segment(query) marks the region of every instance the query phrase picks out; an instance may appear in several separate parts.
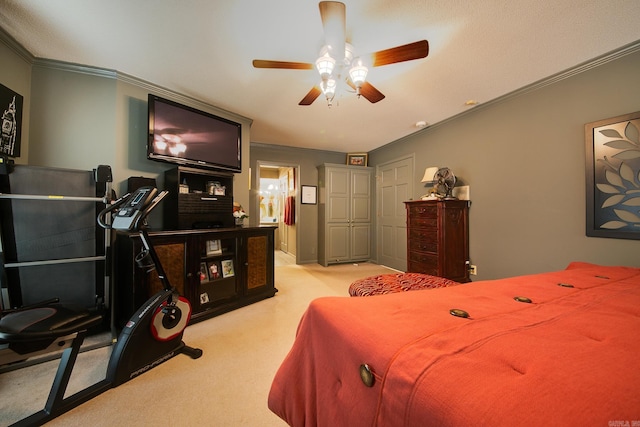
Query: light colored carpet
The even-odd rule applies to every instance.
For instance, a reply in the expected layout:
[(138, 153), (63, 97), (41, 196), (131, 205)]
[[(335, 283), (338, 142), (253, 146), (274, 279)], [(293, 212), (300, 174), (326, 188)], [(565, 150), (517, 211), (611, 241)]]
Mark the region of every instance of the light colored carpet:
[[(326, 268), (316, 264), (297, 266), (287, 254), (277, 253), (275, 275), (278, 292), (274, 297), (188, 327), (185, 331), (184, 340), (188, 345), (202, 349), (204, 353), (200, 359), (193, 360), (184, 355), (180, 355), (136, 378), (91, 400), (50, 422), (47, 426), (152, 426), (156, 425), (254, 427), (285, 426), (284, 422), (267, 409), (267, 397), (271, 382), (280, 364), (292, 345), (299, 320), (311, 300), (325, 296), (348, 296), (348, 286), (356, 279), (395, 271), (372, 263), (334, 265)], [(46, 400), (58, 361), (52, 361), (0, 375), (0, 425), (7, 425), (42, 408)], [(80, 354), (74, 370), (67, 395), (103, 379), (111, 347), (105, 347)]]

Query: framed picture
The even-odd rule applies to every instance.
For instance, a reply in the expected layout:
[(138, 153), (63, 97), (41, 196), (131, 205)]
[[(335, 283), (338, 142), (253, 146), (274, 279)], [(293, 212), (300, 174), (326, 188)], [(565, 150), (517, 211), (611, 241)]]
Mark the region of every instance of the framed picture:
[(210, 302), (209, 298), (208, 293), (204, 292), (200, 294), (200, 303), (201, 305), (206, 304)]
[(200, 269), (199, 273), (200, 283), (202, 283), (209, 280), (208, 272), (207, 271), (207, 267), (205, 263), (203, 262), (204, 263), (200, 263)]
[(314, 205), (317, 204), (317, 187), (313, 186), (301, 185), (301, 204), (310, 204)]
[(640, 196), (638, 192), (640, 168), (640, 112), (633, 113), (585, 124), (586, 161), (586, 236), (631, 239), (640, 239)]
[(230, 260), (223, 260), (221, 261), (222, 273), (222, 277), (224, 278), (231, 277), (235, 275), (234, 270), (233, 259), (228, 259)]
[(216, 261), (211, 261), (206, 263), (207, 267), (207, 272), (209, 279), (213, 281), (217, 279), (222, 278), (222, 270), (220, 262)]
[(222, 253), (221, 243), (220, 240), (209, 240), (207, 241), (206, 242), (206, 254), (207, 256), (223, 254)]
[(1, 125), (0, 154), (11, 157), (20, 157), (21, 141), (22, 116), (23, 104), (23, 97), (0, 83), (0, 121)]
[(368, 164), (368, 154), (366, 153), (351, 153), (347, 154), (347, 165), (354, 166), (367, 166)]

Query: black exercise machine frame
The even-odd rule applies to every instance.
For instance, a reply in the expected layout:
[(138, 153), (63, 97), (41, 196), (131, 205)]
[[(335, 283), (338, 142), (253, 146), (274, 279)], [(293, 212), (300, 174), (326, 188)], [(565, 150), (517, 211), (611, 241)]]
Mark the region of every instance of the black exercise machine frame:
[[(13, 424), (15, 426), (39, 426), (63, 414), (108, 390), (134, 378), (179, 354), (183, 353), (196, 360), (202, 355), (202, 350), (187, 346), (181, 339), (190, 315), (190, 308), (187, 301), (180, 297), (168, 280), (155, 250), (144, 227), (146, 218), (150, 212), (166, 195), (166, 190), (158, 194), (155, 188), (145, 187), (137, 190), (133, 195), (127, 194), (102, 211), (98, 217), (99, 224), (103, 227), (112, 228), (101, 218), (136, 198), (140, 191), (147, 191), (149, 201), (140, 208), (140, 213), (127, 225), (130, 230), (138, 231), (144, 246), (143, 258), (149, 255), (163, 285), (163, 289), (147, 301), (131, 318), (120, 334), (114, 345), (108, 364), (105, 379), (68, 397), (64, 397), (75, 363), (88, 330), (102, 321), (102, 315), (89, 315), (65, 329), (24, 334), (0, 332), (0, 340), (8, 341), (12, 340), (26, 342), (34, 338), (50, 338), (54, 340), (74, 334), (71, 345), (63, 351), (54, 380), (45, 405), (43, 409)], [(159, 338), (150, 332), (153, 326), (163, 328), (171, 334)], [(181, 310), (180, 305), (188, 310), (186, 316)], [(119, 211), (115, 216), (125, 217)]]

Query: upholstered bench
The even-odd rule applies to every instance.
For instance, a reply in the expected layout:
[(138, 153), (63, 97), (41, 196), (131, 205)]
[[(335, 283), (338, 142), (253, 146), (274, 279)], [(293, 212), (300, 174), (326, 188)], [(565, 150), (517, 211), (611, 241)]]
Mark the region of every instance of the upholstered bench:
[(449, 279), (420, 273), (396, 273), (394, 274), (385, 274), (376, 276), (372, 276), (355, 281), (350, 285), (349, 290), (350, 296), (368, 296), (416, 290), (437, 288), (457, 285), (460, 283)]

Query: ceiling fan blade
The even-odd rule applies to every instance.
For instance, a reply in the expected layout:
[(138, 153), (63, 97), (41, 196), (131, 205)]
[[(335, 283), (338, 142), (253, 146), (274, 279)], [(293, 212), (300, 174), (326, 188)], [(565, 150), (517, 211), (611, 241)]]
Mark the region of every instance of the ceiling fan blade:
[[(366, 99), (372, 103), (376, 103), (380, 101), (385, 98), (385, 95), (383, 94), (372, 85), (368, 82), (365, 81), (362, 85), (360, 89), (360, 94)], [(349, 86), (354, 90), (356, 90), (355, 84), (349, 79), (345, 80)]]
[(422, 40), (416, 42), (376, 52), (372, 54), (372, 59), (371, 63), (373, 67), (413, 60), (427, 57), (429, 50), (429, 46), (427, 40)]
[(346, 7), (344, 3), (332, 1), (320, 1), (319, 8), (322, 21), (325, 38), (325, 44), (329, 46), (332, 52), (332, 56), (338, 60), (344, 59), (346, 36)]
[(253, 60), (253, 66), (256, 68), (286, 69), (306, 70), (314, 68), (313, 64), (308, 63), (296, 62), (281, 61), (263, 60)]
[(381, 93), (381, 92), (368, 82), (365, 81), (360, 89), (360, 94), (372, 103), (376, 103), (384, 99), (385, 95)]
[(304, 106), (311, 105), (317, 98), (322, 92), (319, 87), (316, 86), (315, 85), (299, 103), (299, 105)]

